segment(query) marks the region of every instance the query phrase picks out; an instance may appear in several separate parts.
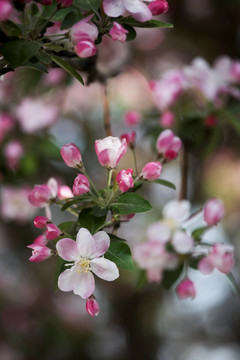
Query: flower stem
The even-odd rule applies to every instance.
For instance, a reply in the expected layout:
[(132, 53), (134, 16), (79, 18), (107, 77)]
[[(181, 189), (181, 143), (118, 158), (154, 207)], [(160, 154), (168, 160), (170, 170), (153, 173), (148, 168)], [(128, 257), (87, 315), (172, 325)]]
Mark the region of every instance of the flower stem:
[(112, 136), (111, 126), (110, 117), (110, 110), (108, 96), (107, 86), (105, 83), (103, 90), (103, 101), (104, 119), (104, 128), (107, 136)]
[(135, 171), (136, 176), (138, 176), (138, 172), (137, 161), (135, 149), (132, 149), (133, 159)]
[(181, 185), (179, 197), (179, 201), (184, 200), (182, 199), (187, 199), (187, 194), (188, 182), (187, 184), (188, 176), (188, 153), (184, 144), (183, 145), (182, 159), (181, 168)]

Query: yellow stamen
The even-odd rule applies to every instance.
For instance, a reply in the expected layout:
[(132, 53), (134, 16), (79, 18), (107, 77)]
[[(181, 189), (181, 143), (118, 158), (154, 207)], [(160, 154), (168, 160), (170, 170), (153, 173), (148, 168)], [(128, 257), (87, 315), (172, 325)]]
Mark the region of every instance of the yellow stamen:
[(91, 271), (90, 260), (87, 258), (81, 258), (80, 260), (76, 262), (75, 267), (75, 269), (73, 269), (79, 273), (79, 274), (83, 272), (88, 273), (86, 272)]

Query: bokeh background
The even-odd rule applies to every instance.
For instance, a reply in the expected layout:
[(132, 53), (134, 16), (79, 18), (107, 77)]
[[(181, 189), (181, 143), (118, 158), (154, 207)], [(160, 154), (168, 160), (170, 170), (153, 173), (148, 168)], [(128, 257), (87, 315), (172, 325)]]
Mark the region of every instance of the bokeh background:
[[(43, 102), (41, 106), (54, 105), (58, 111), (57, 119), (52, 126), (42, 129), (35, 113), (29, 114), (29, 121), (37, 128), (33, 131), (19, 123), (12, 128), (11, 136), (23, 144), (24, 152), (19, 165), (14, 171), (6, 167), (5, 140), (1, 142), (1, 209), (0, 232), (0, 358), (4, 360), (60, 360), (64, 359), (115, 360), (198, 360), (205, 357), (209, 360), (238, 360), (240, 356), (240, 307), (239, 296), (234, 295), (230, 284), (225, 276), (217, 272), (207, 278), (192, 270), (190, 274), (196, 285), (197, 295), (195, 300), (178, 301), (174, 288), (168, 290), (160, 285), (151, 285), (138, 289), (137, 274), (122, 271), (119, 280), (113, 283), (98, 282), (96, 294), (101, 309), (98, 318), (90, 318), (85, 309), (85, 303), (79, 296), (58, 291), (55, 284), (55, 258), (42, 263), (29, 263), (30, 251), (27, 247), (39, 233), (31, 223), (35, 214), (44, 214), (28, 205), (24, 193), (36, 183), (41, 184), (52, 176), (71, 186), (75, 175), (74, 171), (66, 167), (61, 160), (59, 150), (64, 143), (73, 142), (80, 147), (87, 169), (95, 182), (104, 187), (106, 174), (97, 161), (94, 151), (94, 140), (105, 136), (103, 125), (102, 86), (96, 82), (85, 88), (61, 72), (46, 76), (32, 70), (19, 69), (16, 73), (7, 75), (0, 83), (1, 112), (15, 109), (24, 97), (37, 97)], [(140, 167), (154, 158), (151, 145), (152, 132), (146, 135), (149, 124), (154, 122), (154, 129), (159, 126), (159, 113), (156, 109), (148, 85), (149, 80), (159, 78), (163, 71), (189, 64), (196, 57), (203, 56), (211, 65), (218, 56), (227, 55), (235, 59), (240, 59), (240, 0), (169, 0), (170, 11), (161, 18), (174, 24), (174, 29), (139, 29), (137, 38), (126, 45), (111, 42), (107, 37), (99, 47), (98, 66), (101, 72), (116, 74), (109, 81), (109, 93), (113, 133), (116, 137), (127, 130), (123, 122), (123, 114), (129, 110), (137, 110), (143, 114), (143, 121), (137, 130), (137, 155)], [(208, 197), (221, 197), (226, 204), (227, 214), (223, 224), (205, 235), (208, 241), (229, 241), (234, 244), (236, 252), (236, 263), (234, 274), (239, 284), (240, 248), (239, 244), (240, 180), (239, 136), (233, 129), (226, 127), (221, 130), (223, 134), (215, 149), (203, 159), (193, 154), (190, 159), (188, 197), (193, 203), (193, 209), (198, 209)], [(122, 226), (118, 235), (127, 238), (131, 246), (144, 239), (146, 228), (152, 221), (160, 218), (161, 208), (168, 200), (178, 197), (180, 185), (180, 158), (165, 167), (162, 177), (176, 183), (177, 192), (155, 185), (148, 189), (146, 194), (154, 205), (155, 211), (146, 215), (138, 215), (129, 223)], [(71, 216), (61, 212), (57, 207), (52, 206), (54, 223), (71, 220)], [(131, 153), (121, 163), (122, 168), (131, 166)]]

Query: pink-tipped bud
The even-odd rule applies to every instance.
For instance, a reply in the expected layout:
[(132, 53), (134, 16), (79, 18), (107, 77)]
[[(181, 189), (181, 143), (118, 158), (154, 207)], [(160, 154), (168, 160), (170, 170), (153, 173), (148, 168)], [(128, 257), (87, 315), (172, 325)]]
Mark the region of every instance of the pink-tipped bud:
[(99, 306), (97, 301), (93, 295), (87, 299), (86, 302), (86, 310), (90, 316), (95, 317), (93, 316), (98, 316), (99, 312)]
[(159, 155), (163, 156), (165, 159), (169, 161), (175, 159), (178, 155), (178, 153), (182, 146), (182, 143), (180, 139), (176, 136), (174, 136), (174, 134), (171, 130), (167, 129), (162, 132), (159, 136), (157, 140), (156, 147)]
[(217, 117), (213, 115), (210, 115), (206, 117), (204, 121), (205, 126), (211, 128), (215, 127), (217, 125), (218, 121)]
[(26, 247), (33, 249), (32, 254), (32, 255), (29, 259), (30, 261), (35, 262), (40, 262), (45, 260), (51, 256), (52, 255), (52, 251), (48, 247), (35, 244), (32, 244)]
[(194, 285), (194, 284), (190, 279), (186, 278), (185, 279), (181, 281), (178, 285), (176, 289), (177, 297), (178, 295), (179, 299), (184, 299), (189, 298), (194, 299), (196, 295), (196, 291)]
[(132, 219), (136, 214), (134, 213), (135, 214), (131, 214), (121, 215), (120, 217), (120, 221), (128, 221)]
[(70, 187), (66, 185), (60, 185), (58, 188), (58, 198), (61, 200), (72, 198), (74, 195)]
[(33, 222), (35, 227), (41, 229), (41, 228), (45, 228), (46, 226), (50, 221), (48, 218), (41, 216), (37, 216), (35, 217)]
[(45, 235), (48, 240), (54, 240), (59, 237), (62, 233), (60, 229), (54, 224), (51, 223), (46, 225), (47, 231), (46, 229)]
[(156, 1), (152, 1), (148, 6), (148, 7), (152, 13), (153, 16), (155, 16), (163, 14), (167, 12), (169, 8), (168, 3), (166, 0), (154, 0)]
[(86, 39), (87, 40), (82, 40), (76, 44), (75, 49), (76, 54), (81, 58), (87, 58), (95, 55), (97, 51), (96, 47), (93, 41), (89, 39), (90, 40)]
[(125, 139), (128, 146), (130, 146), (130, 148), (134, 148), (135, 145), (136, 133), (135, 131), (131, 131), (126, 133), (125, 133), (121, 135), (120, 139), (122, 140)]
[(52, 197), (52, 192), (49, 186), (45, 184), (41, 185), (35, 185), (33, 189), (30, 193), (28, 197), (29, 202), (34, 206), (39, 207), (45, 207), (50, 201)]
[(133, 174), (133, 169), (126, 169), (128, 170), (123, 170), (118, 173), (116, 179), (119, 186), (119, 189), (123, 192), (125, 192), (129, 190), (129, 189), (134, 187), (134, 181), (132, 176)]
[(125, 113), (124, 118), (124, 122), (126, 126), (133, 127), (139, 124), (142, 120), (142, 116), (139, 112), (135, 111), (129, 111)]
[(76, 145), (72, 143), (68, 143), (68, 144), (63, 145), (61, 149), (61, 155), (63, 159), (67, 166), (75, 168), (81, 166), (82, 161), (82, 157), (79, 149)]
[(125, 43), (126, 41), (126, 35), (128, 32), (123, 26), (116, 22), (113, 22), (113, 26), (110, 31), (109, 34), (111, 36), (112, 40), (117, 41), (121, 41), (119, 42)]
[(85, 175), (79, 174), (78, 174), (74, 181), (73, 188), (73, 194), (77, 196), (81, 195), (88, 192), (90, 188), (90, 186), (89, 181)]
[(209, 226), (215, 225), (224, 217), (225, 213), (225, 209), (223, 203), (220, 199), (210, 199), (205, 205), (203, 211), (204, 219)]
[(7, 0), (0, 0), (0, 21), (4, 21), (8, 20), (8, 19), (11, 15), (13, 11), (13, 7), (12, 6), (11, 1)]
[(175, 116), (173, 112), (169, 111), (163, 113), (160, 119), (160, 123), (163, 127), (167, 128), (171, 128), (174, 124), (175, 120)]
[(114, 168), (119, 162), (121, 158), (127, 151), (127, 146), (126, 139), (121, 140), (117, 137), (108, 136), (106, 138), (98, 140), (95, 141), (95, 150), (98, 157), (98, 159), (101, 165), (110, 168)]
[(40, 246), (45, 247), (48, 241), (49, 240), (47, 240), (45, 235), (41, 235), (37, 237), (34, 241), (32, 245), (36, 245)]
[(140, 176), (141, 177), (145, 180), (153, 181), (154, 180), (158, 179), (161, 173), (162, 167), (161, 163), (159, 162), (150, 162), (146, 164), (142, 170)]

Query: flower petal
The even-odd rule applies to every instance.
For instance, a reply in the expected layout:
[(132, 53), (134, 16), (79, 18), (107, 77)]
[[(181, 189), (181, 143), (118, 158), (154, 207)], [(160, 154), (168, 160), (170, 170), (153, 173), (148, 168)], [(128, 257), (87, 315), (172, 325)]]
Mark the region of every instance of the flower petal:
[(74, 282), (73, 289), (74, 294), (78, 295), (85, 299), (86, 299), (92, 295), (95, 289), (95, 280), (93, 274), (90, 272), (82, 272), (84, 273), (76, 274), (78, 275), (74, 278)]
[(93, 237), (95, 241), (96, 248), (96, 252), (94, 255), (94, 257), (99, 257), (103, 255), (108, 249), (110, 245), (110, 239), (108, 235), (105, 231), (100, 231), (93, 235)]
[(99, 277), (104, 280), (108, 281), (112, 281), (119, 277), (119, 272), (117, 267), (116, 264), (109, 260), (102, 257), (101, 258), (97, 258), (90, 261), (92, 271)]
[(77, 259), (78, 255), (78, 250), (77, 245), (75, 241), (69, 238), (66, 238), (59, 240), (56, 245), (56, 248), (58, 253), (61, 258), (67, 261), (74, 261)]
[(60, 290), (67, 292), (67, 291), (71, 291), (73, 290), (73, 286), (75, 281), (75, 277), (77, 273), (71, 270), (72, 269), (67, 269), (59, 275), (58, 282), (58, 286)]
[(145, 5), (142, 1), (136, 0), (125, 0), (124, 5), (125, 3), (126, 10), (128, 10), (132, 15), (135, 19), (141, 22), (144, 22), (152, 19), (152, 13), (146, 4)]
[(123, 14), (123, 13), (125, 9), (124, 5), (124, 1), (122, 0), (114, 0), (116, 1), (110, 0), (104, 0), (103, 3), (104, 12), (109, 16), (112, 17), (117, 17)]
[(82, 257), (90, 258), (95, 254), (96, 250), (95, 241), (93, 237), (89, 231), (85, 228), (81, 228), (78, 232), (76, 241), (78, 250), (78, 254)]

